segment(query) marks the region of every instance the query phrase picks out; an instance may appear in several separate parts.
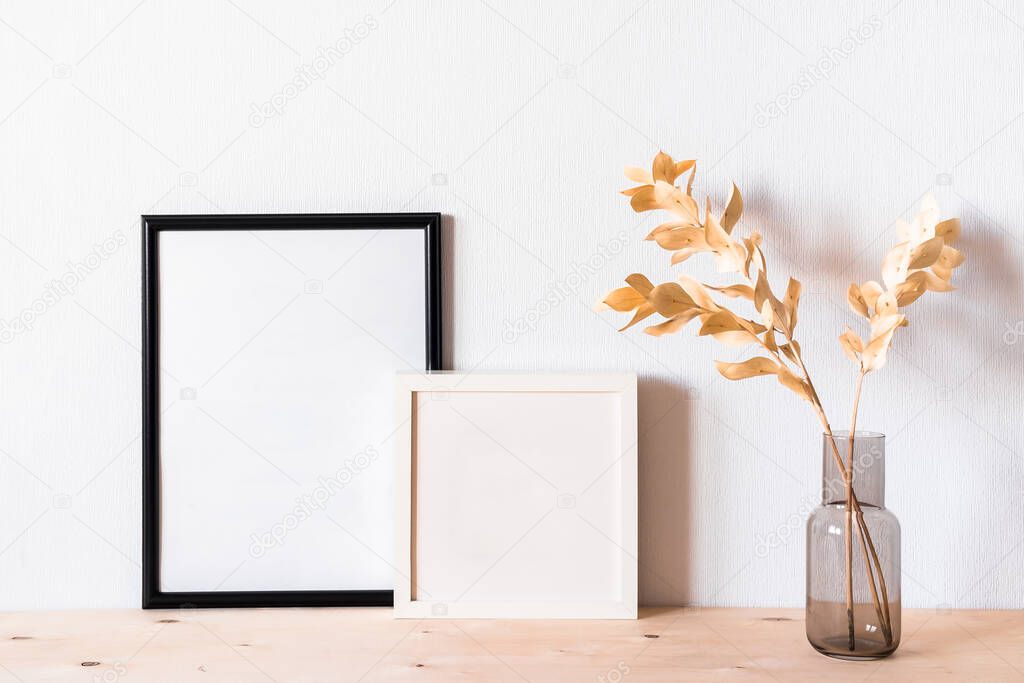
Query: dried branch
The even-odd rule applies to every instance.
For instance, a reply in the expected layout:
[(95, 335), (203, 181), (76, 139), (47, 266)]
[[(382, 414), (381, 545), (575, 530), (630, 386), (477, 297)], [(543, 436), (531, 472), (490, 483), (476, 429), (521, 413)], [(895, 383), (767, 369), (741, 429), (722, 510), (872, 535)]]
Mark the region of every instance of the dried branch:
[[(679, 332), (692, 320), (700, 320), (699, 336), (710, 336), (724, 344), (744, 347), (756, 344), (760, 354), (739, 362), (715, 361), (718, 372), (731, 381), (769, 375), (811, 405), (828, 438), (837, 467), (846, 485), (846, 534), (847, 602), (851, 650), (854, 644), (852, 565), (853, 520), (855, 516), (874, 606), (888, 644), (892, 641), (887, 588), (881, 564), (854, 488), (852, 459), (861, 384), (865, 375), (884, 366), (895, 332), (909, 323), (901, 310), (928, 292), (949, 292), (953, 271), (964, 262), (964, 255), (951, 246), (961, 234), (959, 219), (940, 220), (936, 202), (929, 194), (913, 222), (898, 221), (899, 242), (886, 255), (881, 268), (882, 284), (875, 281), (851, 284), (846, 295), (851, 309), (868, 323), (867, 341), (849, 328), (838, 337), (844, 353), (859, 366), (847, 464), (843, 461), (821, 401), (815, 389), (795, 335), (802, 284), (791, 277), (781, 300), (770, 287), (762, 235), (756, 231), (738, 239), (733, 235), (745, 207), (739, 190), (734, 183), (722, 214), (713, 214), (710, 198), (705, 200), (702, 217), (700, 204), (692, 196), (697, 163), (693, 160), (676, 161), (662, 151), (653, 160), (651, 171), (627, 166), (626, 177), (640, 184), (624, 191), (636, 213), (664, 209), (674, 218), (656, 227), (646, 238), (671, 253), (671, 265), (679, 265), (697, 254), (710, 253), (719, 272), (735, 274), (739, 281), (723, 286), (706, 285), (686, 276), (656, 286), (641, 273), (626, 277), (627, 286), (607, 294), (599, 308), (634, 314), (623, 330), (658, 314), (663, 320), (647, 327), (645, 333), (658, 337)], [(758, 312), (758, 320), (745, 318), (711, 296), (712, 291), (731, 301), (749, 301)], [(685, 189), (675, 182), (689, 171)]]

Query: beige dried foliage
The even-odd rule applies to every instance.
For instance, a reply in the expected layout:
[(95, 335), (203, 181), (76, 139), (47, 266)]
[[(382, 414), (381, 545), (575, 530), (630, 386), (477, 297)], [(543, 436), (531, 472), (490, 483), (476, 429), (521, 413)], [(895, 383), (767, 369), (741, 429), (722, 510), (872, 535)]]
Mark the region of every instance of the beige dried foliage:
[(751, 286), (743, 284), (732, 285), (720, 287), (711, 286), (707, 286), (707, 289), (719, 292), (730, 298), (743, 298), (752, 301), (754, 300), (754, 291)]
[(850, 329), (839, 337), (845, 353), (865, 373), (882, 367), (896, 330), (909, 324), (900, 310), (915, 302), (927, 292), (949, 292), (955, 289), (950, 281), (954, 270), (965, 262), (965, 256), (952, 246), (961, 234), (960, 220), (955, 218), (939, 221), (939, 210), (933, 197), (929, 194), (923, 200), (919, 211), (912, 222), (898, 220), (896, 225), (899, 242), (887, 252), (881, 264), (882, 285), (875, 281), (851, 284), (848, 295), (849, 308), (868, 322), (869, 334), (865, 342)]
[(743, 203), (741, 195), (737, 186), (734, 183), (731, 188), (728, 201), (720, 222), (723, 228), (730, 233), (738, 221), (743, 209)]
[[(729, 346), (754, 347), (759, 354), (741, 362), (716, 362), (717, 369), (726, 379), (737, 380), (773, 374), (782, 385), (822, 410), (805, 367), (800, 345), (795, 337), (802, 285), (791, 277), (781, 298), (770, 288), (761, 232), (753, 231), (741, 238), (735, 235), (745, 205), (738, 187), (733, 183), (721, 214), (714, 214), (710, 198), (705, 198), (703, 210), (692, 194), (697, 162), (690, 160), (677, 161), (660, 151), (648, 171), (638, 167), (626, 167), (626, 177), (639, 184), (624, 191), (635, 212), (662, 210), (671, 213), (672, 219), (655, 227), (646, 238), (671, 253), (670, 264), (677, 265), (696, 255), (710, 254), (718, 272), (735, 276), (736, 282), (722, 285), (703, 284), (683, 274), (677, 281), (654, 285), (640, 273), (625, 278), (629, 286), (611, 291), (603, 301), (605, 309), (634, 314), (623, 330), (657, 314), (662, 319), (644, 330), (655, 337), (680, 332), (690, 321), (699, 320), (698, 336), (709, 336)], [(867, 322), (868, 334), (865, 340), (849, 328), (840, 335), (841, 350), (865, 373), (883, 367), (896, 330), (908, 324), (901, 310), (928, 292), (952, 291), (951, 273), (964, 262), (964, 255), (952, 246), (962, 230), (958, 219), (939, 220), (939, 211), (934, 199), (928, 195), (914, 221), (897, 223), (899, 241), (882, 260), (881, 283), (872, 280), (851, 284), (846, 295), (851, 309)], [(753, 305), (756, 320), (745, 317), (713, 298), (712, 292), (740, 304)], [(688, 172), (685, 188), (676, 184)]]
[(755, 357), (739, 363), (731, 363), (719, 361), (715, 362), (716, 367), (722, 375), (731, 380), (736, 380), (765, 375), (774, 375), (778, 373), (778, 366), (775, 362), (768, 358), (762, 357)]

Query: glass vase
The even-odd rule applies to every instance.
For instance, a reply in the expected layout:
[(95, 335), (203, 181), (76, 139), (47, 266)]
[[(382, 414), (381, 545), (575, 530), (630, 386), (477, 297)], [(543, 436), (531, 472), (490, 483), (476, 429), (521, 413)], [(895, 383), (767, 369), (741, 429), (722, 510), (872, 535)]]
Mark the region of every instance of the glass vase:
[[(878, 659), (893, 653), (900, 643), (901, 606), (900, 595), (900, 527), (897, 518), (884, 506), (885, 438), (883, 434), (857, 431), (851, 440), (849, 432), (836, 432), (833, 437), (825, 434), (823, 440), (822, 504), (812, 512), (807, 522), (806, 599), (806, 634), (811, 645), (822, 654), (843, 659)], [(845, 472), (851, 472), (852, 505), (848, 506), (848, 485)]]

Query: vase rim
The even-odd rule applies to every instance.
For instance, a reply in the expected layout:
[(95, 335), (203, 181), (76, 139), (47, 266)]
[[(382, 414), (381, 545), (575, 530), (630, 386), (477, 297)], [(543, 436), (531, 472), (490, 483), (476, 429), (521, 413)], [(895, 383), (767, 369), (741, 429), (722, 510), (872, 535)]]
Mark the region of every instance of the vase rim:
[[(880, 432), (862, 430), (858, 430), (854, 433), (855, 438), (885, 438), (885, 434)], [(832, 435), (837, 438), (841, 437), (845, 438), (849, 438), (850, 434), (849, 430), (833, 430)], [(828, 433), (823, 433), (823, 438), (828, 438)]]

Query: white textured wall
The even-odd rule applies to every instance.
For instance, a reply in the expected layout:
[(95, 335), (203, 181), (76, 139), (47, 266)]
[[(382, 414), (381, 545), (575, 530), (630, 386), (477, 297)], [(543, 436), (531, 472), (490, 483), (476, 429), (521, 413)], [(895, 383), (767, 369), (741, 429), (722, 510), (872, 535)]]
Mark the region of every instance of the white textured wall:
[[(1021, 74), (1024, 55), (1024, 7), (1005, 0), (985, 3), (915, 0), (856, 3), (435, 1), (279, 3), (262, 0), (79, 2), (0, 2), (0, 318), (9, 322), (108, 237), (110, 250), (71, 293), (43, 305), (30, 331), (5, 335), (0, 350), (0, 609), (138, 605), (140, 589), (139, 213), (441, 211), (449, 216), (446, 262), (448, 358), (453, 369), (634, 370), (641, 375), (641, 596), (646, 603), (799, 605), (803, 596), (802, 520), (816, 495), (820, 467), (818, 430), (811, 413), (770, 381), (729, 384), (713, 374), (711, 359), (734, 356), (688, 334), (664, 340), (614, 332), (619, 320), (592, 313), (589, 304), (633, 270), (670, 279), (667, 254), (640, 240), (657, 218), (635, 216), (620, 195), (622, 164), (644, 164), (660, 148), (702, 162), (698, 188), (720, 203), (732, 178), (746, 194), (746, 227), (763, 230), (774, 273), (790, 272), (808, 285), (803, 307), (804, 349), (836, 423), (846, 422), (853, 375), (834, 338), (851, 321), (842, 296), (850, 279), (875, 276), (895, 221), (932, 190), (946, 211), (962, 215), (968, 264), (958, 272), (962, 290), (916, 303), (888, 368), (868, 380), (861, 426), (890, 434), (889, 502), (904, 524), (905, 603), (915, 606), (1024, 607), (1021, 388), (1024, 351)], [(365, 34), (325, 75), (264, 121), (252, 116), (252, 104), (267, 101), (347, 30)], [(530, 319), (526, 334), (505, 334), (505, 322)], [(828, 76), (805, 75), (826, 54)]]

